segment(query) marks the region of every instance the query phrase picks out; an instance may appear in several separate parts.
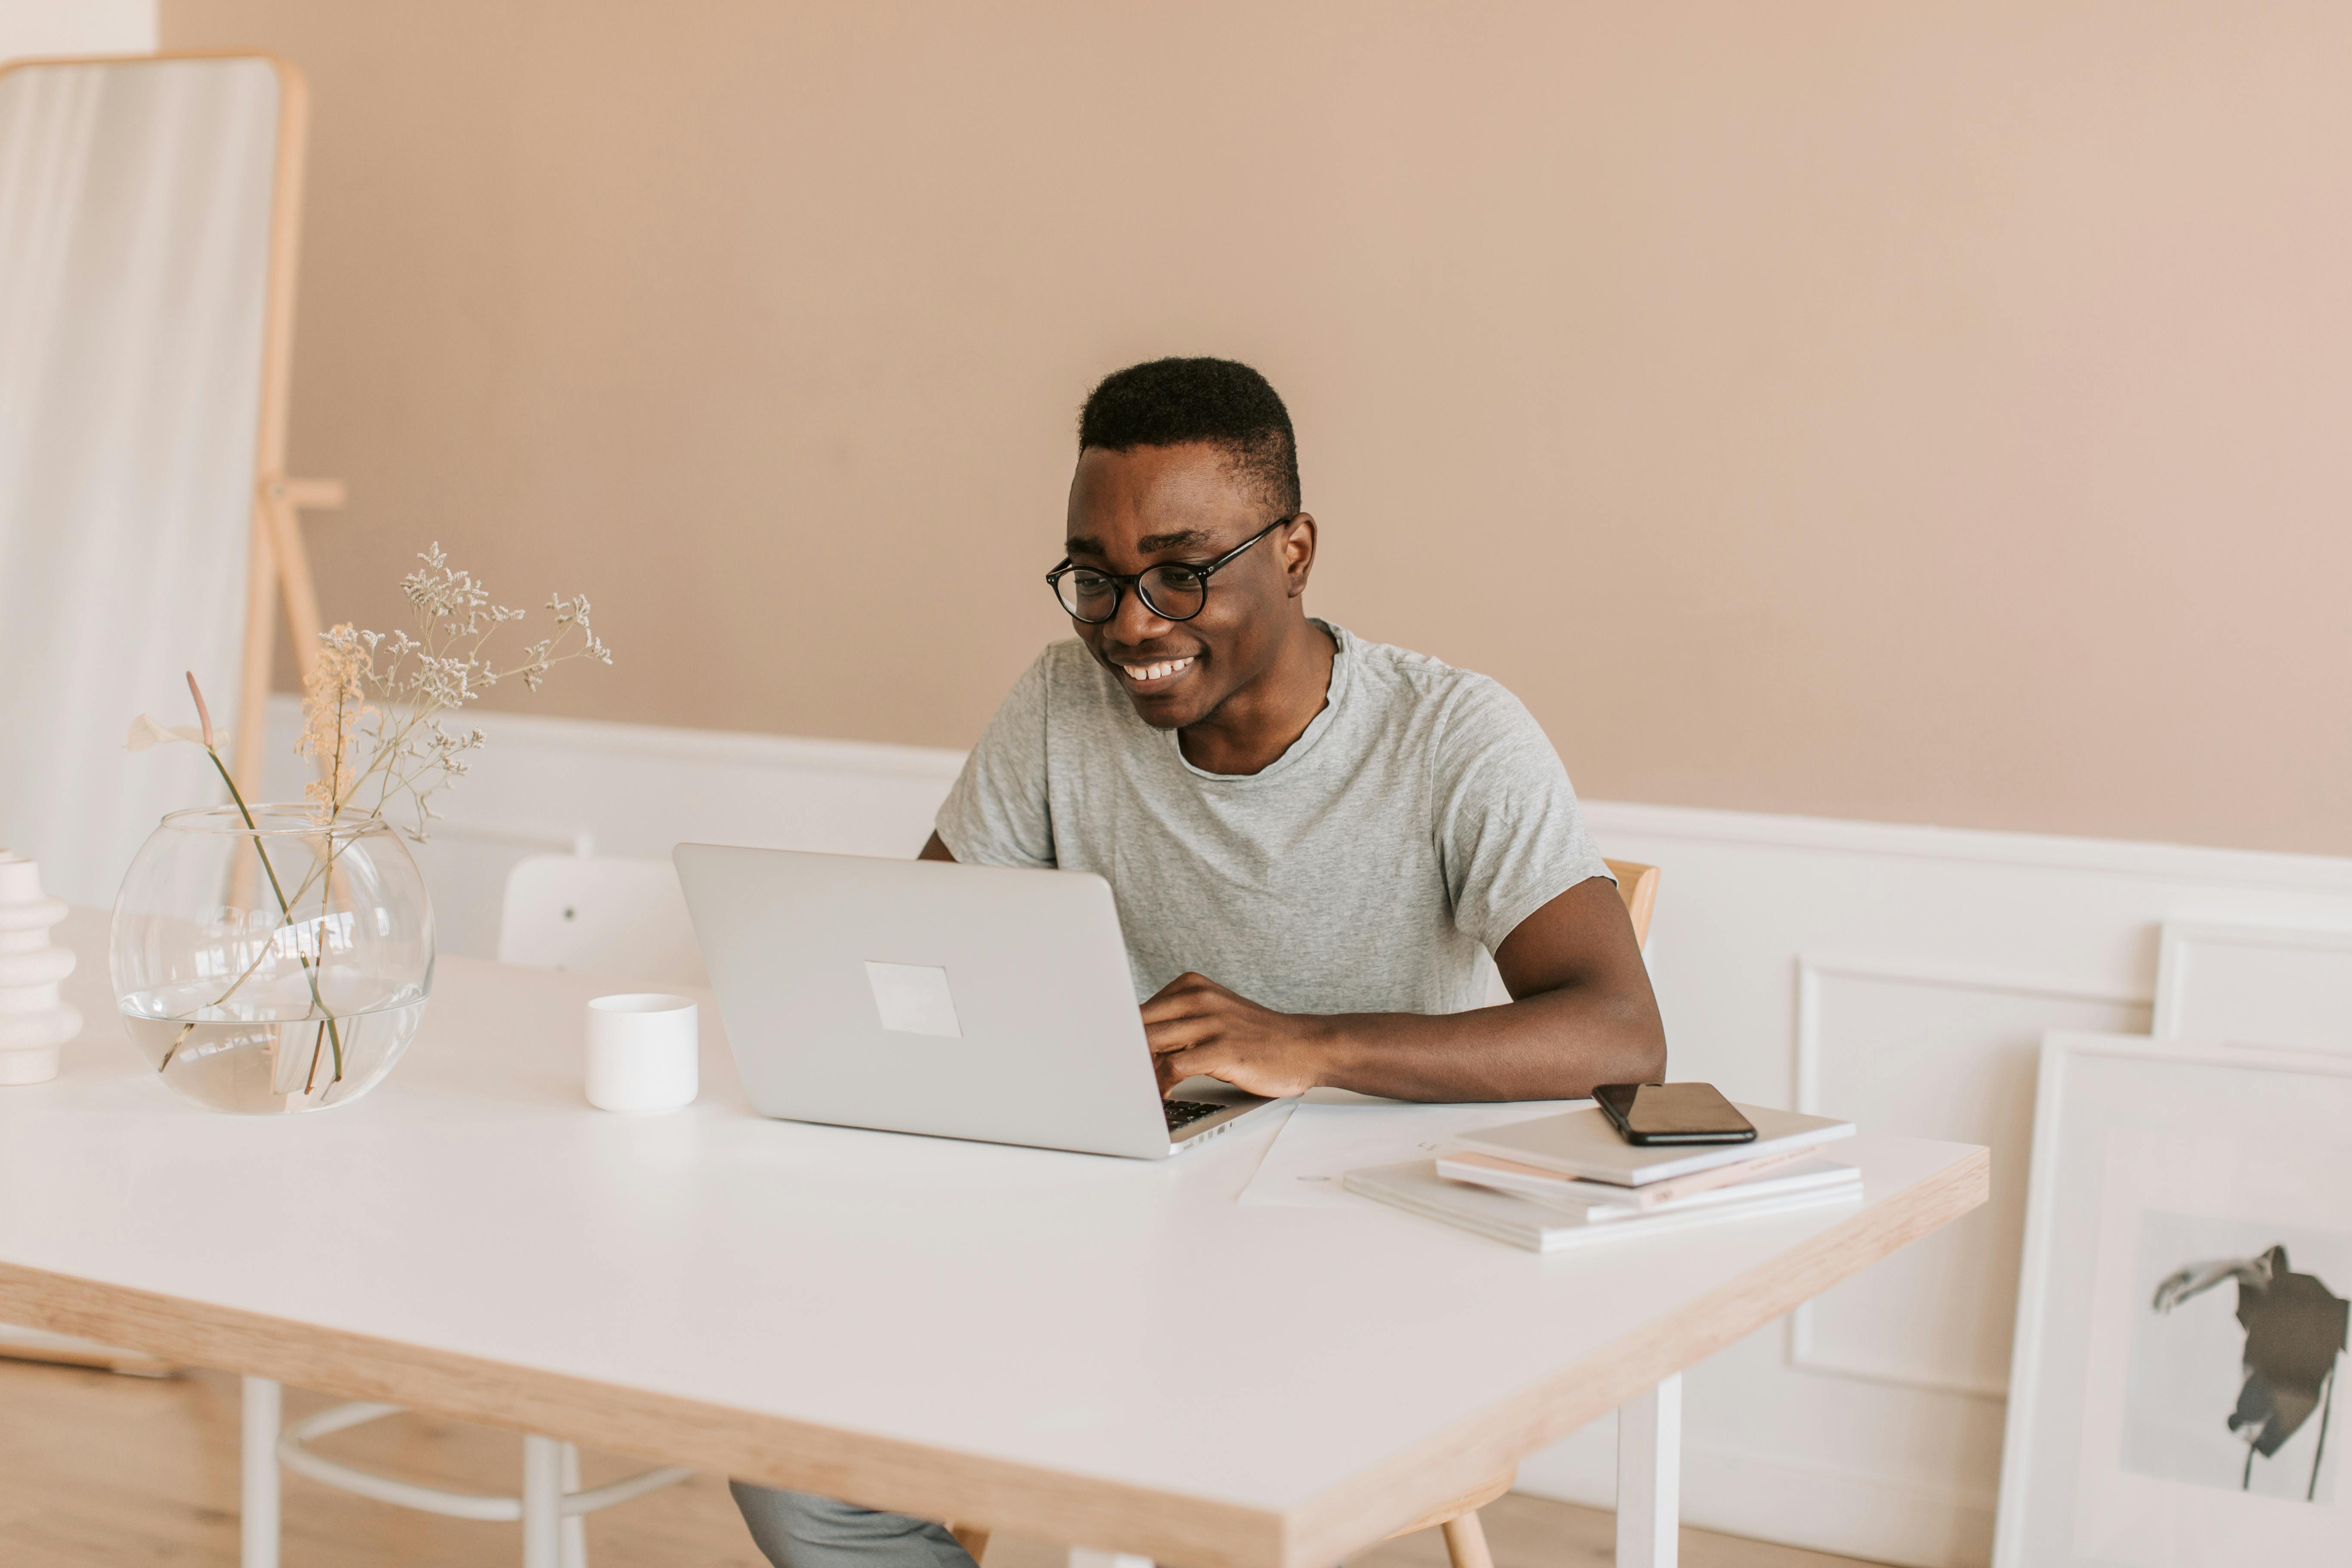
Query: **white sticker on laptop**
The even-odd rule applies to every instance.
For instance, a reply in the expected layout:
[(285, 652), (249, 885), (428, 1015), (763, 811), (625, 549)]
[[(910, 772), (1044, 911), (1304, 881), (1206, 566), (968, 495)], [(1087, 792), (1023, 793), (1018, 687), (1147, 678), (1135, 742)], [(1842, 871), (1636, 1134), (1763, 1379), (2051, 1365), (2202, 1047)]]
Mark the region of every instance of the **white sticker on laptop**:
[(949, 985), (947, 973), (943, 968), (866, 961), (865, 965), (882, 1028), (889, 1031), (950, 1038), (962, 1038)]

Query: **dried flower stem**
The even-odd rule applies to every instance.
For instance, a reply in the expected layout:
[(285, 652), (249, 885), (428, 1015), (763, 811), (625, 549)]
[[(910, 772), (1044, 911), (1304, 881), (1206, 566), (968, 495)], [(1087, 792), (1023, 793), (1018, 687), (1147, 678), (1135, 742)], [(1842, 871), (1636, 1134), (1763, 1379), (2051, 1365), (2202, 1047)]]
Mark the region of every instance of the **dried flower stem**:
[[(207, 707), (192, 674), (188, 681), (201, 724), (195, 734), (184, 728), (168, 731), (142, 715), (131, 727), (131, 750), (165, 740), (200, 740), (252, 837), (279, 910), (278, 925), (212, 1006), (224, 1005), (260, 968), (311, 889), (321, 882), (317, 961), (295, 944), (319, 1026), (302, 1094), (316, 1090), (323, 1049), (332, 1047), (332, 1084), (342, 1080), (345, 1068), (341, 1023), (324, 1002), (320, 988), (341, 816), (373, 784), (364, 817), (381, 822), (398, 797), (406, 795), (416, 815), (410, 836), (422, 841), (435, 815), (429, 797), (465, 774), (469, 753), (485, 743), (480, 729), (455, 733), (443, 721), (501, 680), (519, 680), (534, 692), (554, 665), (583, 658), (609, 665), (612, 653), (593, 632), (586, 596), (551, 597), (554, 634), (523, 648), (519, 661), (501, 669), (485, 651), (500, 626), (525, 618), (522, 611), (496, 605), (471, 574), (451, 567), (436, 542), (401, 584), (414, 612), (415, 629), (387, 637), (344, 624), (320, 634), (320, 656), (305, 682), (303, 732), (297, 753), (319, 760), (320, 775), (304, 793), (325, 841), (325, 849), (289, 900), (268, 852), (260, 829), (222, 758)], [(167, 1068), (199, 1020), (188, 1019), (157, 1068)]]
[[(471, 574), (451, 567), (437, 544), (419, 557), (424, 564), (402, 582), (415, 617), (415, 630), (383, 636), (341, 625), (321, 634), (320, 656), (307, 688), (301, 754), (320, 760), (322, 777), (307, 791), (314, 808), (329, 818), (373, 789), (370, 815), (384, 816), (404, 794), (416, 811), (412, 837), (427, 838), (434, 793), (465, 775), (469, 753), (484, 743), (483, 731), (453, 732), (443, 720), (502, 680), (519, 680), (534, 691), (555, 665), (580, 658), (610, 664), (611, 651), (594, 636), (585, 596), (551, 598), (555, 634), (523, 648), (520, 660), (502, 668), (488, 657), (488, 647), (500, 626), (524, 618), (524, 612), (495, 604)], [(365, 751), (365, 762), (352, 765), (354, 751)]]

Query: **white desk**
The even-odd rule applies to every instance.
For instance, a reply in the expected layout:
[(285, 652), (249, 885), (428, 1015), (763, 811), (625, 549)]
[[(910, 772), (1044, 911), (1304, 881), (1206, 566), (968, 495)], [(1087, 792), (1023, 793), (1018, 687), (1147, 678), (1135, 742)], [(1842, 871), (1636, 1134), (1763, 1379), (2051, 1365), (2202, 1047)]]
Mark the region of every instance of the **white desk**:
[(348, 1109), (282, 1119), (230, 1119), (185, 1105), (157, 1084), (111, 1023), (102, 916), (79, 913), (58, 931), (83, 961), (68, 989), (92, 1024), (54, 1083), (0, 1091), (0, 1317), (353, 1397), (378, 1399), (884, 1507), (1206, 1568), (1321, 1568), (1621, 1404), (1664, 1465), (1632, 1550), (1670, 1562), (1675, 1378), (1685, 1367), (1986, 1198), (1988, 1156), (1977, 1147), (1869, 1134), (1840, 1148), (1867, 1173), (1862, 1204), (1547, 1258), (1402, 1215), (1234, 1205), (1270, 1131), (1239, 1132), (1182, 1160), (1150, 1163), (766, 1121), (744, 1104), (713, 1009), (704, 1011), (703, 1098), (689, 1112), (636, 1120), (593, 1112), (579, 1094), (581, 1005), (609, 984), (445, 958), (421, 1037), (383, 1087)]

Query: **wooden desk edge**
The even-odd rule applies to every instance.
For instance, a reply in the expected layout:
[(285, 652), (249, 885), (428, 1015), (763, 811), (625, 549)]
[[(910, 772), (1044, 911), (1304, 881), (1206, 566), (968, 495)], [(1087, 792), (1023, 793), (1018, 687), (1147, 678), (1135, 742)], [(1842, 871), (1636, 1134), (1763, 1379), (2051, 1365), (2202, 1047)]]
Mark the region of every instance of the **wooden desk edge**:
[(1284, 1514), (828, 1427), (383, 1340), (0, 1262), (0, 1318), (333, 1394), (405, 1405), (505, 1428), (562, 1437), (613, 1453), (697, 1468), (925, 1517), (982, 1523), (1004, 1531), (1149, 1556), (1192, 1568), (1321, 1568), (1382, 1537), (1444, 1496), (1459, 1494), (1895, 1250), (1987, 1201), (1990, 1155), (1979, 1149), (1705, 1297)]
[(802, 1489), (928, 1518), (986, 1522), (1005, 1531), (1127, 1551), (1204, 1568), (1270, 1568), (1279, 1560), (1280, 1514), (796, 1421), (389, 1341), (0, 1262), (0, 1318), (345, 1397), (379, 1400), (510, 1429), (567, 1438), (608, 1452)]

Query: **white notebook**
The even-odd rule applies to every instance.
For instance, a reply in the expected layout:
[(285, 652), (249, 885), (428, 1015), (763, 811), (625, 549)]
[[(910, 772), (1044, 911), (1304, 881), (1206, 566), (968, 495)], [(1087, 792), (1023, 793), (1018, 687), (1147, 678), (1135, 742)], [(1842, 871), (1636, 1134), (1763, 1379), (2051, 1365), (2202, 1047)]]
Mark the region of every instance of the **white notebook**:
[(1556, 1208), (1487, 1188), (1448, 1181), (1437, 1174), (1433, 1160), (1421, 1160), (1349, 1172), (1341, 1180), (1348, 1190), (1412, 1213), (1531, 1250), (1549, 1253), (1617, 1238), (1655, 1236), (1671, 1231), (1857, 1201), (1863, 1191), (1860, 1182), (1849, 1182), (1737, 1204), (1721, 1204), (1641, 1215), (1601, 1224), (1589, 1223), (1579, 1212)]
[(1755, 1141), (1730, 1144), (1639, 1146), (1626, 1142), (1598, 1106), (1492, 1128), (1456, 1138), (1459, 1147), (1589, 1180), (1634, 1186), (1853, 1134), (1853, 1122), (1741, 1104), (1736, 1107), (1758, 1131)]
[(1795, 1160), (1776, 1165), (1770, 1173), (1748, 1181), (1655, 1200), (1649, 1195), (1655, 1190), (1676, 1191), (1672, 1184), (1635, 1187), (1564, 1178), (1553, 1174), (1498, 1169), (1441, 1154), (1435, 1162), (1439, 1175), (1452, 1182), (1507, 1193), (1556, 1210), (1581, 1212), (1588, 1225), (1745, 1202), (1852, 1183), (1861, 1179), (1858, 1168), (1800, 1150)]

